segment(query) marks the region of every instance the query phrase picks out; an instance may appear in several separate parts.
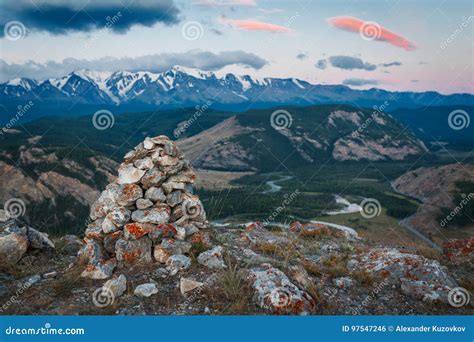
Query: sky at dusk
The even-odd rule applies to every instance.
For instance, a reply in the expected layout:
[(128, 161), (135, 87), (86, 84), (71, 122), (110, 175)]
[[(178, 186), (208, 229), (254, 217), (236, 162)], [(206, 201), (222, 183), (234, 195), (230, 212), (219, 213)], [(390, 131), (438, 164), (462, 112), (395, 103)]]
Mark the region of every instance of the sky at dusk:
[(104, 71), (131, 70), (163, 71), (175, 64), (215, 71), (219, 75), (231, 72), (259, 77), (292, 77), (322, 84), (344, 84), (359, 89), (377, 87), (390, 90), (411, 91), (435, 90), (445, 94), (461, 92), (474, 93), (473, 45), (474, 31), (473, 2), (469, 0), (440, 1), (436, 0), (318, 1), (211, 0), (165, 1), (51, 1), (4, 1), (0, 5), (0, 54), (1, 82), (17, 77), (43, 79), (62, 76), (76, 69), (87, 69)]

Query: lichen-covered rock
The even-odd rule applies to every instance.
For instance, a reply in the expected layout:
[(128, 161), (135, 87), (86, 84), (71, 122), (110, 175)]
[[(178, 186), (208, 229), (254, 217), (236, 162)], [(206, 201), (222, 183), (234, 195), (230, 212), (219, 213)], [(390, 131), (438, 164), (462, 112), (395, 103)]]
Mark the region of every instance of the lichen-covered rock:
[(151, 251), (152, 245), (152, 241), (147, 237), (145, 236), (137, 240), (125, 240), (121, 239), (116, 242), (116, 247), (115, 252), (117, 260), (121, 266), (129, 266), (139, 264), (147, 264), (152, 262)]
[(288, 277), (280, 270), (265, 263), (262, 267), (253, 268), (249, 270), (249, 279), (255, 292), (255, 298), (258, 305), (276, 314), (308, 314), (314, 307), (314, 301), (308, 293), (300, 289), (290, 281)]
[[(109, 184), (91, 208), (90, 217), (92, 221), (88, 226), (85, 233), (87, 245), (82, 249), (83, 259), (88, 260), (92, 268), (107, 260), (116, 259), (119, 267), (130, 267), (157, 261), (165, 264), (170, 257), (176, 255), (168, 266), (173, 270), (188, 266), (187, 262), (178, 267), (178, 261), (185, 261), (187, 257), (177, 255), (188, 254), (193, 243), (206, 237), (200, 232), (208, 225), (203, 205), (197, 196), (193, 194), (194, 173), (190, 166), (174, 143), (164, 135), (147, 139), (125, 155), (123, 163), (119, 166), (118, 177), (113, 183)], [(214, 260), (214, 264), (218, 266), (218, 261)]]
[(94, 265), (95, 264), (91, 264), (87, 265), (86, 269), (82, 272), (81, 276), (85, 278), (94, 279), (106, 279), (112, 276), (113, 271), (117, 264), (115, 259), (109, 259), (104, 261), (100, 261)]
[(198, 261), (200, 264), (205, 266), (209, 268), (220, 269), (226, 268), (227, 267), (223, 259), (223, 249), (221, 246), (217, 246), (212, 249), (201, 253), (198, 257)]
[(155, 260), (162, 263), (166, 263), (170, 256), (174, 255), (183, 254), (188, 254), (192, 246), (191, 243), (184, 241), (180, 241), (168, 238), (169, 239), (163, 239), (160, 245), (155, 246), (154, 251), (154, 256)]
[(401, 290), (406, 294), (426, 300), (439, 300), (447, 303), (449, 290), (457, 286), (455, 281), (447, 272), (446, 268), (440, 265), (438, 261), (428, 259), (423, 256), (403, 253), (393, 248), (379, 248), (371, 250), (368, 254), (361, 255), (357, 268), (365, 271), (371, 274), (379, 276), (383, 278), (388, 282), (400, 286)]

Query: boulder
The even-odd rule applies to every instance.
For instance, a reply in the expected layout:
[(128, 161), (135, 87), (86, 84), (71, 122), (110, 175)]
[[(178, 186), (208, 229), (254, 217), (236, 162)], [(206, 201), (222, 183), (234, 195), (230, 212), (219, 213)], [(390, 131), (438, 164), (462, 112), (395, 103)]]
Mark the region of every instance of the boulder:
[(393, 248), (376, 248), (365, 254), (361, 255), (358, 261), (357, 269), (362, 270), (374, 276), (382, 277), (387, 283), (399, 286), (402, 291), (408, 295), (423, 299), (428, 301), (437, 300), (448, 302), (448, 297), (449, 291), (457, 286), (456, 281), (447, 273), (447, 269), (437, 261), (428, 259), (422, 256), (413, 254), (403, 253)]
[(308, 293), (300, 289), (290, 281), (288, 277), (280, 270), (268, 264), (264, 264), (260, 267), (249, 269), (249, 279), (255, 292), (255, 298), (257, 305), (276, 314), (307, 314), (314, 309), (315, 302)]
[(29, 244), (28, 239), (26, 235), (19, 232), (13, 232), (0, 236), (0, 259), (4, 264), (11, 265), (15, 265), (23, 256), (26, 252)]

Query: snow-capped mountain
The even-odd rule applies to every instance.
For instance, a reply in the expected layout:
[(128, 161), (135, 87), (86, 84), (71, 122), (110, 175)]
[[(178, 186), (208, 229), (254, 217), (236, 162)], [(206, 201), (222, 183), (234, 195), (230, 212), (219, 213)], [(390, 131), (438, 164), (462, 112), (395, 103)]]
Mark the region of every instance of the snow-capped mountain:
[(56, 101), (72, 101), (76, 103), (98, 105), (102, 104), (113, 105), (132, 104), (163, 105), (167, 107), (183, 107), (197, 105), (208, 101), (221, 107), (227, 105), (234, 106), (249, 104), (260, 106), (281, 104), (290, 105), (308, 105), (326, 103), (350, 103), (362, 106), (373, 106), (387, 100), (394, 104), (392, 108), (405, 106), (410, 107), (433, 105), (474, 105), (474, 96), (469, 94), (457, 94), (446, 96), (433, 92), (418, 93), (408, 92), (390, 92), (380, 89), (356, 90), (340, 85), (314, 85), (302, 80), (291, 78), (286, 79), (272, 78), (257, 79), (248, 75), (241, 76), (233, 74), (227, 74), (221, 77), (212, 72), (180, 66), (174, 66), (169, 70), (159, 73), (145, 71), (131, 72), (127, 71), (101, 72), (86, 70), (78, 70), (58, 79), (49, 79), (42, 82), (24, 78), (11, 80), (0, 85), (0, 97), (3, 101), (16, 100), (25, 100), (37, 98)]

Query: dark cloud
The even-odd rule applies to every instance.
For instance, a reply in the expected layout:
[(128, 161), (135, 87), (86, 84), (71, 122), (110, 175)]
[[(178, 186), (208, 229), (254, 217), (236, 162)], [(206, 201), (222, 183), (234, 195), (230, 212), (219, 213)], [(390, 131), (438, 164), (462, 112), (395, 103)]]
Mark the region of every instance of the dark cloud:
[(89, 32), (94, 30), (106, 28), (118, 33), (123, 33), (129, 30), (133, 25), (139, 25), (150, 27), (159, 22), (167, 25), (171, 25), (179, 22), (178, 16), (180, 12), (173, 0), (159, 0), (155, 1), (139, 0), (128, 0), (90, 1), (86, 0), (48, 1), (0, 1), (0, 33), (3, 38), (5, 25), (11, 21), (20, 21), (29, 32), (42, 31), (57, 35), (72, 32)]
[(303, 53), (300, 53), (296, 55), (296, 59), (297, 58), (301, 60), (303, 60), (307, 58), (308, 57), (307, 54)]
[(377, 66), (367, 62), (365, 62), (361, 59), (357, 57), (345, 56), (330, 56), (329, 59), (330, 64), (334, 67), (347, 70), (360, 69), (370, 71), (376, 70)]
[(385, 63), (380, 64), (380, 66), (385, 67), (400, 66), (402, 65), (402, 63), (398, 61), (393, 61), (395, 62)]
[(350, 78), (349, 79), (345, 79), (342, 83), (342, 84), (350, 86), (358, 86), (373, 85), (377, 85), (380, 83), (376, 80), (372, 79), (370, 79)]
[(21, 77), (27, 77), (40, 80), (52, 77), (59, 77), (79, 69), (88, 69), (98, 71), (116, 71), (120, 70), (135, 71), (143, 71), (160, 72), (168, 69), (174, 65), (179, 65), (197, 68), (204, 70), (215, 71), (230, 65), (238, 65), (249, 68), (260, 69), (268, 63), (266, 60), (254, 54), (238, 50), (215, 53), (199, 50), (193, 50), (183, 53), (166, 53), (143, 56), (135, 58), (120, 58), (108, 57), (92, 60), (68, 58), (60, 62), (50, 61), (46, 63), (38, 63), (30, 61), (20, 64), (9, 64), (0, 58), (0, 73), (2, 82), (12, 78)]
[(325, 59), (321, 59), (316, 62), (315, 67), (319, 69), (326, 69), (327, 65), (327, 61)]

